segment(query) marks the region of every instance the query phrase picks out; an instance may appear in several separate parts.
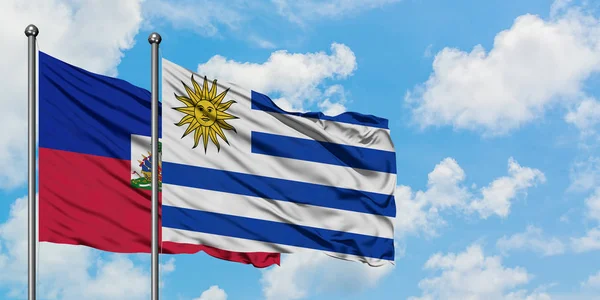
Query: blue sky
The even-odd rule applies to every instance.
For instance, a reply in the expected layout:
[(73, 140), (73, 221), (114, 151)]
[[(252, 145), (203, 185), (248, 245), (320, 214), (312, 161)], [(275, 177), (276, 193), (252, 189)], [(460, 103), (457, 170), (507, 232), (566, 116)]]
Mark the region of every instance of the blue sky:
[[(263, 270), (211, 258), (204, 254), (163, 257), (162, 299), (469, 299), (600, 299), (600, 168), (599, 135), (600, 6), (592, 1), (479, 1), (403, 0), (345, 1), (337, 0), (296, 2), (287, 0), (222, 2), (149, 0), (143, 1), (30, 1), (28, 11), (11, 0), (0, 3), (2, 39), (18, 46), (1, 50), (0, 87), (8, 91), (3, 100), (2, 136), (0, 146), (0, 299), (22, 299), (26, 286), (24, 202), (15, 200), (26, 195), (25, 168), (25, 38), (22, 31), (29, 22), (40, 27), (39, 49), (95, 72), (113, 75), (149, 89), (150, 49), (146, 38), (153, 30), (162, 34), (161, 56), (189, 69), (222, 76), (270, 95), (285, 109), (320, 110), (333, 114), (348, 110), (388, 118), (397, 154), (398, 174), (396, 236), (398, 254), (395, 267), (374, 269), (321, 256), (284, 256), (281, 266)], [(149, 257), (142, 255), (112, 255), (83, 247), (41, 245), (40, 284), (44, 299), (148, 299)]]

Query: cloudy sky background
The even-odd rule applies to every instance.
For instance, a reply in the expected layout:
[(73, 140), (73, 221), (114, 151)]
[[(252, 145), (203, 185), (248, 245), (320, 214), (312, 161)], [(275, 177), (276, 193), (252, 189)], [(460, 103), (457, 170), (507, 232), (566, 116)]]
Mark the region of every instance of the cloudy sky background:
[[(0, 299), (26, 299), (26, 109), (26, 38), (22, 31), (30, 22), (40, 27), (39, 50), (94, 72), (118, 77), (149, 89), (150, 49), (146, 39), (153, 30), (162, 34), (161, 56), (188, 68), (268, 94), (285, 110), (320, 111), (333, 115), (349, 110), (388, 118), (397, 153), (398, 172), (396, 233), (397, 253), (395, 266), (372, 268), (315, 254), (284, 256), (280, 267), (261, 269), (214, 259), (203, 254), (161, 257), (161, 299), (223, 300), (232, 299), (600, 299), (600, 85), (600, 4), (594, 1), (544, 0), (519, 1), (369, 0), (243, 1), (179, 0), (0, 0), (0, 85), (1, 95), (0, 142)], [(86, 247), (40, 244), (39, 283), (40, 299), (149, 299), (149, 255), (114, 255)]]

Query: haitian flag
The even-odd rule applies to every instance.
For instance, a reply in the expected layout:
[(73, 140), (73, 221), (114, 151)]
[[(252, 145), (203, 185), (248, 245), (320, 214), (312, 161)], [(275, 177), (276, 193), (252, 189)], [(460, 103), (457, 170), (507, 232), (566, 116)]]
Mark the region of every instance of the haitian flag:
[[(150, 152), (151, 118), (151, 92), (119, 79), (95, 74), (61, 61), (39, 51), (39, 241), (46, 242), (87, 246), (106, 251), (122, 253), (151, 253), (151, 216), (150, 163), (153, 158)], [(206, 246), (171, 242), (159, 242), (159, 252), (170, 254), (205, 252), (216, 258), (264, 267), (280, 263), (280, 253), (252, 252), (232, 252)], [(162, 241), (162, 234), (159, 228), (159, 241)], [(163, 197), (159, 191), (159, 204)], [(159, 135), (161, 130), (159, 120)]]

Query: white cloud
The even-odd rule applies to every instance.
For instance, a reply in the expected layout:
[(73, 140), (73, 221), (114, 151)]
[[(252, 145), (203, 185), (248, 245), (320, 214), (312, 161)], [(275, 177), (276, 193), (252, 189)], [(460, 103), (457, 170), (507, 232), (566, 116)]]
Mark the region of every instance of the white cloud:
[(321, 103), (317, 103), (319, 108), (325, 115), (336, 116), (346, 111), (345, 103), (346, 101), (345, 93), (344, 89), (342, 85), (333, 85), (326, 90), (324, 94), (325, 99)]
[(292, 53), (282, 50), (273, 52), (265, 63), (243, 63), (228, 59), (219, 55), (214, 56), (206, 62), (198, 66), (198, 73), (204, 75), (230, 82), (245, 88), (255, 90), (267, 94), (273, 98), (276, 93), (285, 101), (279, 101), (297, 110), (303, 110), (305, 105), (311, 105), (318, 101), (339, 93), (339, 88), (330, 87), (324, 93), (321, 89), (324, 80), (329, 79), (338, 80), (350, 76), (357, 67), (355, 55), (350, 48), (343, 44), (333, 43), (331, 47), (331, 55), (322, 52), (310, 53)]
[(261, 280), (264, 295), (267, 300), (285, 300), (302, 299), (310, 296), (311, 291), (331, 293), (353, 294), (375, 286), (379, 281), (394, 269), (394, 265), (387, 265), (380, 267), (370, 267), (364, 264), (336, 259), (321, 253), (313, 252), (304, 252), (282, 257), (281, 266), (274, 267), (264, 270)]
[(570, 191), (585, 192), (593, 189), (600, 185), (600, 157), (591, 156), (586, 160), (579, 161), (574, 163), (570, 171), (570, 175), (571, 183), (568, 189)]
[(336, 116), (346, 111), (346, 107), (343, 105), (344, 104), (331, 102), (329, 99), (326, 99), (318, 105), (322, 112), (326, 115), (332, 116)]
[(483, 197), (470, 203), (469, 208), (470, 209), (478, 212), (482, 218), (486, 218), (493, 214), (503, 217), (507, 217), (510, 211), (511, 204), (510, 200), (515, 198), (517, 193), (524, 192), (529, 188), (539, 183), (544, 183), (546, 179), (543, 173), (539, 170), (521, 166), (511, 157), (508, 163), (508, 170), (509, 176), (502, 177), (495, 180), (488, 186), (482, 189), (482, 193)]
[[(45, 243), (39, 243), (38, 273), (39, 271), (38, 284), (40, 298), (64, 299), (145, 299), (149, 298), (150, 280), (146, 268), (136, 265), (128, 255), (118, 254), (113, 254), (106, 257), (101, 257), (100, 252), (88, 247)], [(16, 200), (11, 207), (8, 220), (0, 226), (0, 282), (0, 286), (9, 289), (11, 295), (18, 297), (26, 294), (27, 275), (27, 197)], [(174, 270), (174, 260), (170, 260), (165, 264), (161, 266), (161, 278)]]
[(586, 236), (575, 238), (571, 238), (571, 245), (574, 251), (578, 253), (591, 251), (595, 251), (600, 250), (600, 228), (593, 228), (587, 232)]
[(271, 41), (257, 35), (250, 24), (267, 20), (270, 26), (273, 22), (281, 23), (280, 15), (291, 22), (303, 27), (308, 24), (304, 21), (322, 19), (328, 20), (380, 7), (401, 0), (371, 0), (367, 1), (353, 0), (313, 0), (295, 1), (281, 0), (261, 1), (231, 0), (224, 2), (209, 0), (144, 0), (143, 10), (145, 19), (144, 28), (150, 30), (165, 23), (177, 29), (187, 29), (203, 36), (224, 38), (226, 31), (263, 49), (273, 49), (277, 46)]
[[(513, 292), (509, 293), (502, 298), (502, 300), (548, 300), (555, 299), (555, 297), (554, 296), (542, 291), (535, 291), (532, 293), (528, 293), (528, 291), (524, 290), (519, 290), (521, 291)], [(570, 300), (574, 300), (576, 299), (570, 298)]]
[(396, 190), (396, 198), (395, 196), (397, 211), (395, 222), (395, 235), (402, 236), (422, 232), (427, 236), (436, 236), (438, 228), (446, 225), (446, 222), (440, 216), (437, 208), (431, 206), (427, 197), (414, 197), (410, 187), (406, 186), (399, 186)]
[(279, 14), (288, 18), (291, 21), (303, 25), (305, 21), (324, 17), (329, 18), (339, 18), (343, 16), (356, 13), (360, 11), (379, 8), (389, 4), (398, 2), (401, 0), (372, 0), (368, 1), (358, 0), (305, 0), (301, 1), (289, 0), (271, 0), (277, 8)]
[[(577, 253), (592, 251), (596, 251), (600, 250), (600, 227), (596, 227), (588, 230), (585, 236), (571, 238), (571, 246), (573, 250)], [(586, 209), (585, 215), (590, 219), (596, 221), (599, 226), (600, 224), (600, 188), (596, 187), (594, 191), (584, 201)]]
[[(575, 237), (571, 238), (571, 246), (575, 252), (579, 253), (583, 252), (594, 251), (600, 250), (600, 227), (596, 227), (598, 228), (593, 228), (588, 231), (585, 236), (579, 237)], [(600, 188), (596, 187), (594, 191), (584, 201), (586, 209), (587, 209), (585, 215), (589, 218), (598, 222), (600, 226)]]
[(155, 26), (162, 21), (166, 21), (177, 29), (190, 29), (199, 34), (205, 36), (214, 36), (219, 34), (219, 26), (223, 25), (231, 29), (239, 28), (242, 24), (248, 21), (242, 12), (248, 9), (245, 2), (231, 0), (226, 2), (203, 0), (179, 0), (175, 1), (155, 0), (146, 0), (143, 7), (145, 16), (153, 23), (147, 21), (145, 26), (150, 27)]
[(433, 44), (429, 44), (431, 45), (428, 45), (424, 51), (423, 56), (426, 58), (428, 58), (432, 56), (433, 54), (432, 52)]
[(581, 283), (582, 287), (596, 289), (600, 289), (600, 270), (599, 272), (593, 275), (590, 275), (586, 281)]
[(498, 178), (478, 191), (482, 196), (478, 196), (465, 185), (464, 181), (466, 176), (464, 171), (453, 158), (444, 158), (428, 176), (427, 190), (413, 193), (410, 187), (404, 186), (397, 187), (396, 196), (397, 216), (395, 220), (396, 224), (395, 230), (399, 235), (422, 232), (431, 236), (436, 235), (436, 229), (447, 224), (440, 216), (441, 211), (453, 209), (467, 214), (478, 213), (481, 218), (487, 218), (491, 215), (496, 215), (504, 218), (508, 216), (512, 202), (520, 192), (526, 195), (525, 191), (539, 182), (545, 182), (544, 174), (539, 170), (521, 166), (511, 157), (508, 161), (508, 176)]
[(556, 238), (550, 238), (544, 237), (541, 229), (534, 226), (527, 226), (526, 232), (515, 234), (509, 237), (504, 236), (497, 241), (496, 245), (502, 252), (506, 252), (514, 250), (519, 250), (524, 249), (533, 251), (545, 256), (551, 256), (565, 253), (565, 248), (566, 248), (563, 242)]
[(466, 187), (459, 185), (465, 178), (465, 172), (453, 158), (447, 158), (435, 166), (434, 170), (428, 174), (428, 190), (424, 193), (417, 192), (417, 198), (421, 195), (428, 198), (433, 207), (443, 209), (458, 206), (463, 206), (469, 197), (469, 193)]
[(595, 18), (575, 9), (560, 9), (560, 2), (554, 9), (554, 15), (548, 20), (544, 20), (537, 16), (528, 14), (517, 17), (512, 27), (497, 34), (494, 40), (493, 48), (487, 53), (481, 45), (476, 45), (470, 53), (453, 48), (445, 48), (436, 54), (433, 64), (433, 72), (424, 84), (407, 93), (405, 100), (412, 106), (414, 119), (422, 128), (440, 125), (451, 125), (455, 128), (478, 131), (486, 135), (496, 135), (505, 134), (535, 119), (543, 117), (545, 111), (551, 106), (558, 103), (572, 103), (583, 98), (582, 85), (589, 77), (600, 70), (600, 22)]
[(587, 214), (588, 217), (597, 221), (600, 223), (600, 187), (598, 187), (593, 194), (592, 194), (585, 200), (585, 204), (587, 208), (588, 209)]
[(450, 300), (457, 299), (487, 299), (491, 300), (498, 299), (549, 299), (548, 295), (538, 292), (529, 295), (524, 291), (511, 291), (516, 287), (526, 284), (531, 280), (532, 276), (523, 267), (516, 267), (512, 268), (503, 266), (500, 256), (485, 256), (480, 245), (474, 244), (459, 254), (451, 253), (443, 255), (439, 253), (432, 255), (425, 264), (424, 269), (442, 272), (437, 276), (423, 279), (419, 283), (419, 288), (424, 291), (420, 298), (413, 297), (408, 299), (446, 299)]
[(275, 104), (280, 108), (285, 111), (290, 112), (306, 112), (302, 107), (298, 107), (291, 103), (287, 98), (282, 97), (280, 98), (272, 99)]
[(550, 15), (554, 17), (555, 16), (563, 12), (569, 8), (571, 4), (572, 0), (555, 0), (552, 4), (550, 10)]
[[(52, 284), (55, 286), (63, 285), (62, 291), (58, 291), (58, 296), (62, 292), (62, 299), (136, 299), (147, 298), (150, 286), (148, 276), (140, 266), (135, 266), (131, 260), (121, 255), (114, 255), (107, 263), (102, 260), (98, 260), (96, 268), (99, 270), (95, 274), (87, 275), (85, 280), (81, 280), (77, 282), (71, 282)], [(56, 280), (63, 272), (54, 275)], [(79, 271), (88, 273), (86, 268)], [(54, 255), (65, 255), (59, 252)]]
[(592, 98), (588, 98), (579, 103), (575, 110), (570, 111), (565, 117), (565, 120), (569, 123), (573, 124), (581, 131), (584, 136), (594, 135), (597, 129), (597, 125), (600, 124), (600, 102)]
[(437, 235), (436, 229), (447, 224), (439, 215), (441, 210), (464, 207), (465, 204), (470, 197), (468, 189), (461, 184), (465, 177), (465, 172), (453, 158), (444, 158), (428, 175), (427, 190), (413, 193), (410, 187), (406, 186), (399, 186), (396, 190), (396, 199), (397, 214), (395, 220), (395, 233), (402, 238), (405, 234), (422, 232), (429, 236)]
[(169, 260), (164, 263), (159, 265), (159, 270), (161, 274), (166, 273), (171, 273), (175, 271), (175, 259), (171, 257)]
[(227, 300), (227, 296), (226, 292), (222, 289), (215, 285), (204, 291), (199, 298), (195, 298), (194, 300)]
[(277, 47), (274, 43), (270, 41), (263, 38), (259, 37), (255, 35), (251, 35), (249, 38), (249, 42), (250, 41), (259, 47), (265, 49), (272, 49)]
[[(37, 25), (40, 31), (38, 38), (39, 49), (56, 57), (94, 72), (116, 76), (117, 71), (116, 67), (120, 61), (124, 50), (132, 47), (141, 22), (141, 0), (124, 1), (112, 0), (79, 1), (63, 0), (35, 0), (31, 1), (3, 0), (0, 4), (2, 15), (0, 19), (0, 37), (4, 44), (12, 46), (0, 48), (0, 88), (3, 92), (0, 102), (2, 109), (2, 116), (0, 123), (3, 133), (0, 137), (0, 188), (11, 188), (21, 184), (26, 180), (27, 114), (27, 67), (26, 50), (27, 44), (24, 29), (30, 23)], [(110, 16), (110, 22), (106, 22), (106, 16)]]

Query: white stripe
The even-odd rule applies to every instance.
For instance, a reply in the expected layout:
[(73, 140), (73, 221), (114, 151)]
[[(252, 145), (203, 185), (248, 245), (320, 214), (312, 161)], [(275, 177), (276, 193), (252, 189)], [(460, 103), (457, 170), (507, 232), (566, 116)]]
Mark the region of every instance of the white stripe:
[[(230, 98), (238, 102), (230, 108), (231, 112), (241, 105), (246, 112), (237, 111), (236, 115), (242, 119), (251, 120), (251, 130), (288, 136), (315, 140), (387, 151), (395, 151), (388, 129), (326, 120), (313, 119), (290, 115), (264, 112), (251, 109), (251, 91), (240, 87), (223, 79), (217, 78), (218, 92), (224, 91), (226, 88), (230, 88), (226, 102)], [(197, 81), (204, 78), (163, 58), (162, 64), (163, 68), (163, 98), (168, 106), (181, 106), (180, 102), (173, 97), (174, 92), (179, 95), (187, 95), (181, 82), (182, 79), (191, 88), (190, 78), (193, 73)], [(169, 113), (171, 109), (162, 111), (168, 115), (176, 115), (180, 120), (182, 116), (178, 113)], [(180, 121), (168, 119), (168, 123)], [(209, 79), (211, 86), (213, 79)]]
[[(396, 175), (387, 173), (357, 169), (342, 166), (332, 165), (286, 158), (235, 151), (235, 153), (230, 153), (226, 144), (221, 150), (218, 158), (214, 158), (215, 154), (209, 155), (204, 159), (198, 159), (205, 155), (191, 149), (176, 149), (179, 151), (163, 152), (163, 163), (168, 162), (200, 167), (229, 171), (282, 179), (357, 190), (392, 195), (396, 185)], [(167, 148), (165, 141), (163, 148)]]
[(394, 262), (388, 260), (357, 256), (348, 254), (329, 252), (324, 251), (285, 245), (268, 243), (259, 241), (231, 237), (171, 228), (163, 227), (162, 232), (163, 241), (191, 244), (204, 245), (228, 251), (237, 252), (260, 252), (283, 253), (298, 253), (302, 252), (315, 251), (327, 254), (327, 255), (346, 260), (363, 262), (373, 266), (383, 266)]
[(273, 113), (265, 113), (271, 117), (264, 118), (262, 123), (258, 123), (254, 130), (257, 131), (281, 135), (346, 145), (386, 151), (395, 151), (390, 135), (389, 130), (381, 128), (371, 127), (361, 125), (337, 122), (328, 120), (315, 119), (285, 114)]
[(168, 197), (163, 196), (163, 204), (171, 206), (244, 217), (326, 229), (393, 239), (393, 221), (388, 217), (321, 207), (274, 200), (235, 194), (163, 184), (163, 195), (168, 195)]

